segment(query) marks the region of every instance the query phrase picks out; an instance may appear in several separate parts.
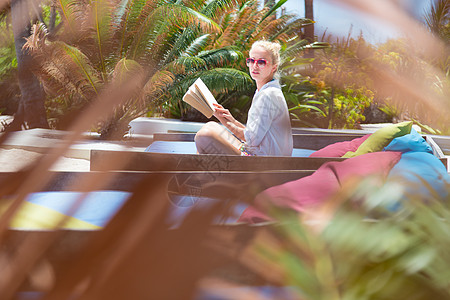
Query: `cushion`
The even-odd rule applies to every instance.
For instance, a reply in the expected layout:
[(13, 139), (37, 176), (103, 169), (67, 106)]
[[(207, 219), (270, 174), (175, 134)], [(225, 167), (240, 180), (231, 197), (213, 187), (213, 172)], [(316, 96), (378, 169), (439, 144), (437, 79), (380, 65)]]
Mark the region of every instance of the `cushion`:
[(384, 148), (384, 151), (398, 151), (403, 153), (412, 152), (423, 152), (433, 154), (433, 151), (431, 147), (421, 135), (413, 128), (412, 128), (410, 133), (400, 137), (394, 138), (389, 144), (389, 145)]
[(359, 155), (368, 153), (381, 151), (395, 138), (403, 136), (410, 133), (413, 124), (412, 121), (407, 121), (399, 123), (395, 124), (392, 124), (377, 130), (364, 141), (358, 148), (355, 152), (351, 151), (347, 152), (343, 157), (347, 158), (354, 157)]
[[(411, 151), (403, 154), (400, 160), (392, 169), (388, 177), (388, 182), (397, 183), (396, 188), (396, 192), (389, 195), (390, 203), (396, 203), (388, 207), (392, 210), (397, 210), (401, 205), (401, 201), (405, 199), (411, 199), (411, 195), (424, 200), (431, 198), (446, 200), (449, 194), (450, 177), (444, 164), (436, 157), (432, 154), (425, 152), (417, 152)], [(410, 196), (405, 197), (406, 194)]]
[(383, 152), (371, 153), (339, 162), (328, 162), (324, 164), (316, 171), (312, 175), (269, 188), (258, 194), (255, 198), (251, 206), (245, 209), (238, 221), (250, 223), (257, 223), (265, 221), (273, 221), (273, 218), (268, 214), (272, 206), (290, 209), (302, 213), (315, 212), (318, 206), (323, 204), (331, 199), (334, 194), (339, 191), (344, 182), (354, 177), (378, 176), (383, 180), (387, 177), (391, 169), (401, 159), (401, 152)]
[(345, 154), (350, 151), (356, 151), (361, 144), (371, 135), (369, 134), (362, 137), (356, 138), (350, 141), (339, 142), (331, 144), (327, 146), (312, 153), (309, 157), (341, 157)]
[(197, 149), (195, 143), (196, 142), (180, 141), (154, 141), (153, 143), (148, 146), (145, 150), (145, 152), (160, 153), (168, 153), (189, 154), (195, 154), (197, 153)]

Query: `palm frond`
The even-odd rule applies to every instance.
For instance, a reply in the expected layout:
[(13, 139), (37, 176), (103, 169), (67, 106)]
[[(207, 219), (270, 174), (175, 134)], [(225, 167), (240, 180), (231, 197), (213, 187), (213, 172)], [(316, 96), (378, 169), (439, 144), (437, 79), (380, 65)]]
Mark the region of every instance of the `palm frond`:
[(81, 76), (82, 80), (87, 83), (87, 88), (92, 89), (97, 95), (98, 91), (97, 85), (100, 81), (97, 75), (96, 71), (91, 65), (87, 57), (80, 51), (76, 48), (63, 43), (56, 42), (56, 46), (61, 48), (61, 49), (68, 57), (72, 59), (71, 64), (77, 67)]
[(307, 25), (307, 24), (311, 24), (311, 20), (305, 19), (298, 19), (293, 15), (283, 15), (278, 19), (284, 19), (285, 24), (278, 27), (276, 31), (272, 32), (268, 40), (281, 40), (286, 43), (291, 40), (299, 37), (299, 33), (303, 27)]
[(450, 0), (439, 0), (433, 3), (429, 12), (425, 16), (425, 21), (430, 30), (438, 36), (444, 39), (446, 34), (448, 40), (449, 36), (448, 35), (450, 31), (449, 25), (450, 19)]
[(154, 74), (146, 84), (144, 88), (144, 92), (148, 100), (153, 101), (157, 101), (160, 95), (164, 94), (169, 87), (173, 85), (175, 78), (171, 72), (163, 70), (164, 71), (159, 71)]
[(219, 15), (223, 12), (228, 10), (236, 5), (237, 5), (238, 1), (236, 0), (213, 0), (206, 5), (205, 8), (200, 11), (206, 16), (212, 19), (217, 20), (218, 15)]
[(214, 68), (221, 67), (235, 63), (244, 58), (242, 52), (238, 51), (236, 47), (225, 47), (220, 49), (210, 50), (199, 53), (198, 57), (204, 60), (206, 65), (210, 69)]
[(202, 8), (205, 7), (207, 1), (203, 0), (176, 0), (178, 1), (173, 1), (174, 4), (183, 5), (187, 7), (189, 7), (197, 11), (200, 11), (201, 13)]
[(221, 17), (220, 20), (217, 21), (218, 23), (221, 27), (224, 32), (229, 25), (233, 23), (235, 13), (237, 12), (236, 8), (231, 8), (231, 9), (225, 12), (224, 13)]
[(119, 60), (119, 61), (116, 65), (113, 74), (113, 81), (118, 83), (116, 84), (119, 84), (127, 80), (131, 77), (136, 78), (138, 78), (137, 74), (142, 74), (143, 76), (144, 71), (143, 67), (136, 61), (129, 59), (125, 59), (126, 58)]
[(149, 0), (131, 0), (127, 3), (126, 24), (127, 30), (132, 34), (137, 31), (139, 27), (158, 5), (157, 1)]
[(304, 51), (304, 47), (310, 43), (306, 40), (301, 40), (289, 46), (281, 53), (281, 58), (283, 59), (291, 57), (296, 57), (300, 56), (303, 51)]
[(106, 71), (104, 53), (106, 49), (110, 48), (109, 42), (112, 35), (113, 8), (108, 0), (98, 0), (91, 3), (92, 15), (92, 22), (94, 29), (95, 35), (95, 39), (98, 49), (98, 53), (100, 60), (101, 71), (104, 77), (106, 77)]
[(174, 74), (183, 75), (187, 73), (192, 73), (196, 72), (200, 70), (206, 70), (207, 68), (206, 62), (202, 59), (198, 57), (186, 56), (180, 56), (179, 58), (169, 64), (165, 67), (166, 69)]
[(279, 8), (288, 1), (286, 0), (281, 0), (277, 2), (263, 17), (261, 21), (263, 21), (270, 16), (275, 13), (275, 11)]
[(251, 38), (249, 41), (250, 45), (253, 41), (256, 41), (262, 39), (270, 39), (272, 36), (277, 35), (280, 42), (285, 42), (290, 37), (286, 36), (282, 36), (282, 33), (278, 31), (281, 28), (286, 27), (286, 20), (282, 18), (279, 18), (275, 19), (265, 19), (258, 27), (253, 33)]
[(196, 39), (184, 50), (183, 55), (193, 56), (195, 55), (202, 49), (206, 46), (209, 40), (210, 34), (204, 34)]
[(91, 99), (97, 94), (102, 82), (97, 72), (88, 59), (79, 49), (68, 45), (63, 42), (49, 42), (46, 40), (47, 32), (43, 29), (46, 28), (42, 25), (34, 25), (30, 36), (24, 46), (35, 58), (40, 65), (36, 72), (46, 88), (56, 94), (76, 94), (85, 99)]
[[(201, 50), (207, 43), (209, 39), (210, 34), (204, 34), (199, 37), (198, 35), (201, 34), (197, 28), (193, 26), (189, 26), (180, 34), (174, 34), (173, 38), (176, 40), (172, 43), (167, 43), (166, 48), (168, 48), (167, 53), (165, 56), (164, 61), (160, 64), (164, 65), (172, 61), (177, 57), (178, 57), (190, 47), (193, 47), (188, 51), (196, 53)], [(196, 55), (194, 54), (187, 54), (190, 55)]]
[(130, 92), (127, 99), (119, 107), (115, 108), (115, 114), (113, 118), (120, 123), (124, 122), (128, 123), (131, 119), (136, 117), (141, 114), (145, 109), (145, 104), (144, 97), (145, 93), (143, 87), (143, 81), (145, 77), (144, 68), (136, 61), (124, 58), (119, 61), (115, 67), (113, 74), (113, 79), (112, 81), (113, 85), (120, 86), (125, 84), (129, 84)]
[(255, 11), (254, 5), (248, 20), (247, 21), (249, 25), (245, 26), (245, 23), (243, 29), (243, 30), (240, 35), (241, 35), (241, 39), (247, 44), (251, 44), (250, 40), (255, 31), (258, 30), (258, 26), (259, 26), (265, 14), (266, 14), (269, 9), (268, 7), (264, 7), (264, 8), (258, 11)]
[[(194, 26), (199, 26), (200, 30), (207, 32), (220, 32), (221, 30), (219, 26), (213, 21), (200, 13), (181, 5), (166, 4), (155, 9), (146, 19), (140, 27), (135, 36), (130, 51), (130, 58), (136, 58), (146, 50), (149, 49), (149, 44), (153, 40), (155, 40), (159, 32), (169, 32), (175, 29), (180, 29), (185, 28), (191, 25)], [(154, 30), (155, 26), (159, 27), (156, 33)]]
[(281, 53), (282, 69), (294, 68), (301, 64), (310, 63), (309, 59), (303, 59), (302, 54), (305, 49), (312, 49), (316, 50), (321, 49), (325, 49), (330, 47), (330, 44), (323, 42), (318, 42), (310, 43), (306, 40), (301, 40), (289, 46), (283, 51)]
[(257, 8), (254, 1), (249, 1), (242, 6), (228, 26), (224, 30), (221, 36), (217, 38), (215, 45), (216, 48), (223, 47), (233, 45), (240, 43), (244, 43), (245, 34), (248, 30), (249, 27), (253, 27), (257, 25), (257, 22), (253, 16)]
[(122, 0), (114, 18), (114, 38), (117, 44), (117, 48), (120, 58), (126, 55), (126, 53), (139, 27), (148, 16), (158, 5), (157, 1), (149, 0)]
[(76, 25), (77, 8), (79, 5), (78, 1), (74, 0), (57, 0), (62, 17), (63, 23), (64, 21), (66, 25), (70, 34), (74, 34), (77, 32)]
[(291, 79), (289, 75), (293, 71), (297, 70), (303, 66), (310, 65), (313, 61), (314, 60), (310, 58), (296, 57), (291, 57), (287, 56), (286, 58), (282, 57), (281, 59), (281, 63), (279, 67), (279, 69), (283, 76), (283, 82), (287, 82), (291, 81), (293, 83), (297, 82), (300, 80), (298, 77), (294, 78)]
[(250, 76), (246, 73), (235, 69), (227, 68), (217, 68), (214, 69), (196, 73), (185, 77), (177, 82), (169, 91), (174, 99), (179, 98), (180, 100), (183, 95), (196, 79), (200, 77), (212, 92), (217, 93), (227, 93), (233, 91), (246, 91), (250, 89), (254, 86), (254, 83)]

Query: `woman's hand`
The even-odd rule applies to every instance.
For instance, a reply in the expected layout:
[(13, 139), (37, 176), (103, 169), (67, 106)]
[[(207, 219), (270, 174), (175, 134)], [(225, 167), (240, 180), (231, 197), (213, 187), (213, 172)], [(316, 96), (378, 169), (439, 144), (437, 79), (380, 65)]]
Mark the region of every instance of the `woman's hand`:
[(214, 116), (237, 137), (242, 140), (245, 140), (244, 133), (245, 126), (234, 118), (231, 114), (228, 109), (225, 109), (222, 105), (213, 103), (215, 104), (213, 104), (215, 108)]
[(214, 115), (222, 124), (226, 126), (227, 123), (230, 122), (234, 123), (235, 119), (234, 118), (231, 114), (228, 109), (225, 109), (222, 105), (214, 103), (215, 110)]

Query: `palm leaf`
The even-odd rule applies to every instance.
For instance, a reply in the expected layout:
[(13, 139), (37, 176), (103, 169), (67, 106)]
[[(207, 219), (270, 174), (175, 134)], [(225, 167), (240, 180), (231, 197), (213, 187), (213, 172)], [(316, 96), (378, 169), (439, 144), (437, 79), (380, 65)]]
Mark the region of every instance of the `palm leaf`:
[(450, 0), (439, 0), (431, 5), (431, 8), (429, 13), (425, 15), (425, 20), (427, 25), (433, 33), (444, 38), (443, 34), (445, 31), (445, 26), (447, 26), (447, 35), (449, 31), (448, 26), (450, 15)]
[[(298, 19), (293, 15), (284, 15), (279, 17), (280, 19), (284, 19), (285, 21), (285, 25), (280, 27), (274, 32), (272, 34), (270, 37), (270, 40), (279, 40), (280, 35), (281, 36), (288, 36), (290, 40), (291, 39), (295, 39), (299, 38), (298, 34), (302, 29), (305, 26), (312, 23), (312, 21), (308, 19), (304, 19), (302, 18)], [(288, 39), (287, 39), (283, 37), (282, 40), (288, 43)]]
[(253, 87), (254, 83), (250, 76), (246, 73), (235, 69), (227, 68), (217, 68), (210, 70), (196, 73), (183, 78), (176, 82), (169, 92), (172, 95), (173, 99), (180, 99), (196, 79), (200, 77), (212, 92), (217, 93), (227, 93), (233, 91), (246, 91)]
[[(283, 81), (289, 80), (290, 79), (286, 79), (287, 73), (288, 75), (291, 70), (295, 70), (294, 71), (300, 67), (304, 66), (309, 65), (312, 63), (313, 59), (307, 58), (283, 55), (282, 55), (281, 59), (281, 63), (279, 69), (283, 74)], [(300, 78), (295, 78), (293, 82), (298, 82)]]
[(98, 87), (102, 84), (95, 69), (91, 64), (88, 58), (78, 49), (63, 42), (46, 42), (47, 33), (42, 26), (34, 25), (31, 36), (27, 40), (25, 46), (36, 59), (40, 66), (37, 73), (48, 89), (52, 90), (54, 93), (65, 94), (67, 93), (78, 94), (85, 99), (90, 99), (98, 93)]
[(261, 21), (263, 17), (269, 9), (268, 7), (264, 7), (260, 10), (254, 10), (257, 8), (256, 3), (252, 3), (245, 9), (250, 10), (250, 14), (247, 20), (244, 20), (249, 24), (243, 28), (242, 37), (245, 38), (245, 42), (248, 43), (249, 37), (250, 39), (254, 31), (258, 29), (258, 27), (261, 23)]
[(288, 1), (286, 0), (281, 0), (277, 2), (276, 5), (273, 6), (263, 17), (261, 21), (263, 21), (270, 16), (279, 8)]
[(118, 43), (118, 51), (121, 57), (125, 54), (133, 40), (134, 36), (138, 29), (140, 25), (157, 6), (157, 2), (152, 0), (123, 0), (120, 5), (116, 13), (114, 22), (115, 28), (115, 38)]
[(306, 45), (310, 43), (306, 40), (301, 40), (297, 42), (288, 46), (281, 54), (282, 58), (295, 57), (296, 57), (300, 56)]
[(237, 9), (234, 7), (233, 7), (226, 11), (224, 10), (222, 14), (222, 16), (218, 17), (217, 23), (218, 21), (218, 23), (221, 27), (223, 31), (234, 21), (234, 14), (236, 13)]
[(114, 82), (119, 82), (117, 83), (123, 82), (130, 79), (132, 75), (134, 77), (138, 74), (143, 74), (144, 70), (142, 66), (137, 62), (133, 60), (124, 58), (119, 61), (116, 65), (113, 74), (113, 78)]
[(78, 1), (74, 0), (58, 0), (59, 7), (62, 17), (63, 21), (65, 21), (67, 25), (71, 34), (75, 34), (77, 30), (75, 25), (76, 23), (75, 13), (77, 5), (78, 5)]
[[(146, 19), (137, 32), (130, 50), (130, 57), (135, 58), (142, 54), (145, 50), (149, 49), (150, 44), (155, 40), (159, 32), (169, 32), (175, 28), (181, 29), (189, 26), (190, 25), (197, 26), (206, 32), (220, 32), (220, 27), (210, 19), (196, 11), (181, 5), (166, 4), (155, 9)], [(154, 30), (155, 26), (159, 27), (156, 33)]]
[(305, 61), (300, 57), (305, 49), (314, 49), (316, 50), (321, 49), (325, 49), (330, 47), (330, 44), (322, 42), (318, 42), (310, 43), (306, 40), (301, 40), (291, 45), (283, 51), (282, 51), (281, 55), (282, 61), (284, 61), (290, 58), (297, 58), (302, 60), (300, 61)]
[(231, 8), (235, 6), (237, 4), (237, 0), (214, 0), (209, 2), (201, 12), (206, 16), (212, 19), (216, 19), (218, 15), (219, 15), (225, 11), (227, 11)]
[(144, 68), (136, 61), (124, 58), (119, 61), (116, 65), (113, 74), (113, 84), (117, 86), (121, 86), (125, 83), (132, 83), (133, 87), (130, 91), (130, 93), (128, 101), (123, 103), (122, 107), (124, 107), (123, 112), (118, 120), (126, 120), (130, 118), (135, 116), (143, 110), (144, 106), (143, 96), (144, 96), (143, 90)]
[[(313, 110), (319, 113), (323, 116), (324, 116), (325, 118), (326, 114), (324, 111), (317, 107), (313, 105), (301, 104), (300, 104), (289, 109), (290, 113), (292, 111), (299, 110), (304, 111)], [(321, 103), (319, 102), (319, 104), (323, 104)]]
[(97, 0), (92, 2), (92, 13), (93, 19), (92, 23), (94, 28), (95, 35), (95, 39), (97, 46), (100, 59), (100, 64), (102, 73), (105, 78), (106, 76), (106, 71), (104, 53), (105, 49), (108, 49), (108, 43), (112, 35), (112, 24), (113, 16), (112, 18), (113, 10), (109, 1), (105, 0)]
[(165, 56), (164, 61), (160, 64), (164, 65), (173, 60), (181, 55), (195, 55), (199, 51), (204, 48), (209, 40), (210, 34), (204, 34), (198, 37), (199, 30), (193, 26), (188, 26), (182, 33), (178, 35), (174, 35), (175, 41), (174, 43), (166, 43), (170, 45), (170, 49)]
[(159, 71), (154, 74), (146, 84), (144, 88), (144, 92), (148, 101), (156, 102), (160, 102), (159, 100), (160, 96), (164, 94), (167, 90), (167, 89), (173, 85), (175, 78), (171, 72), (167, 71)]
[(177, 1), (172, 1), (170, 2), (175, 4), (182, 5), (191, 8), (197, 11), (202, 12), (202, 9), (206, 6), (206, 2), (208, 1), (202, 0), (175, 0)]
[(266, 19), (265, 21), (261, 22), (260, 26), (253, 32), (251, 39), (249, 42), (250, 44), (254, 41), (264, 39), (268, 39), (272, 40), (272, 36), (276, 34), (279, 38), (277, 39), (281, 42), (283, 42), (289, 38), (287, 37), (281, 37), (280, 39), (281, 34), (278, 29), (281, 28), (286, 27), (286, 22), (287, 21), (282, 18), (277, 18), (279, 19)]
[(97, 85), (100, 81), (96, 75), (96, 71), (91, 65), (87, 57), (80, 51), (76, 48), (60, 42), (56, 42), (56, 45), (59, 45), (68, 57), (72, 59), (71, 63), (78, 67), (79, 73), (83, 79), (83, 80), (87, 82), (89, 87), (97, 94), (98, 92)]
[(224, 66), (229, 65), (243, 59), (243, 54), (234, 47), (225, 47), (220, 49), (210, 50), (199, 53), (198, 57), (204, 60), (206, 65), (210, 68), (215, 68)]
[(256, 26), (259, 20), (256, 20), (254, 15), (256, 10), (257, 12), (257, 7), (253, 1), (249, 1), (244, 4), (236, 14), (233, 22), (230, 22), (230, 25), (225, 28), (223, 34), (217, 39), (216, 43), (216, 47), (221, 47), (233, 45), (239, 45), (239, 43), (245, 43), (247, 35), (248, 28)]
[(183, 55), (193, 56), (195, 55), (202, 49), (206, 46), (209, 40), (210, 34), (204, 34), (196, 39), (184, 50)]
[(198, 57), (184, 56), (180, 56), (180, 57), (171, 63), (164, 68), (174, 74), (182, 75), (183, 74), (196, 72), (200, 70), (206, 70), (207, 68), (206, 62), (202, 59)]

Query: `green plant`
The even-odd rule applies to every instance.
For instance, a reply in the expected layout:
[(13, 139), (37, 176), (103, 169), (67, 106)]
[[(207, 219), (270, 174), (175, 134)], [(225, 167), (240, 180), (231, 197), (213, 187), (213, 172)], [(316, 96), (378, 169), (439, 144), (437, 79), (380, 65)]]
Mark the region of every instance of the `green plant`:
[[(303, 27), (308, 25), (312, 21), (289, 15), (283, 15), (275, 17), (274, 12), (286, 1), (280, 1), (273, 7), (260, 7), (257, 1), (250, 0), (230, 6), (228, 11), (223, 11), (215, 17), (222, 31), (212, 36), (209, 43), (205, 45), (206, 49), (224, 48), (232, 47), (239, 50), (246, 57), (253, 42), (260, 39), (275, 40), (281, 43), (282, 47), (281, 54), (282, 61), (280, 66), (282, 83), (285, 79), (284, 76), (300, 65), (304, 65), (306, 61), (299, 59), (299, 56), (306, 47), (321, 49), (328, 44), (312, 43), (299, 39), (298, 33)], [(250, 100), (255, 88), (253, 82), (249, 81), (245, 87), (239, 88), (239, 83), (234, 83), (231, 77), (224, 76), (223, 78), (217, 78), (205, 83), (216, 92), (216, 96), (231, 111), (236, 113), (235, 117), (244, 122), (246, 114), (242, 109), (249, 107), (248, 99)], [(196, 113), (179, 100), (189, 85), (196, 78), (190, 77), (187, 83), (177, 79), (177, 83), (170, 91), (170, 97), (166, 106), (172, 116), (180, 117), (189, 113)], [(232, 66), (241, 72), (248, 73), (242, 57)], [(221, 85), (223, 81), (228, 81), (231, 88), (214, 88)]]
[(351, 88), (347, 88), (339, 94), (334, 98), (334, 105), (335, 111), (333, 112), (334, 116), (334, 120), (333, 121), (336, 126), (342, 128), (354, 128), (360, 122), (365, 120), (365, 116), (363, 115), (364, 109), (369, 106), (373, 99), (373, 92), (360, 88), (355, 90)]
[[(61, 31), (50, 39), (44, 25), (35, 25), (32, 36), (28, 40), (26, 47), (40, 64), (35, 70), (51, 97), (65, 98), (62, 102), (58, 100), (53, 104), (66, 103), (55, 111), (65, 111), (64, 105), (77, 113), (100, 94), (109, 85), (122, 83), (132, 79), (136, 84), (136, 92), (125, 105), (118, 107), (110, 118), (102, 120), (100, 132), (105, 137), (116, 134), (121, 135), (131, 119), (146, 112), (148, 106), (152, 105), (156, 106), (166, 101), (168, 95), (172, 94), (181, 86), (188, 85), (193, 78), (201, 75), (215, 80), (205, 80), (216, 84), (210, 87), (213, 90), (245, 87), (251, 81), (248, 75), (230, 67), (242, 56), (240, 52), (230, 47), (203, 51), (208, 41), (214, 33), (218, 33), (221, 29), (213, 20), (220, 12), (228, 9), (232, 2), (219, 0), (193, 4), (192, 8), (180, 3), (169, 3), (158, 1), (131, 0), (122, 2), (116, 6), (106, 1), (99, 1), (82, 3), (78, 1), (61, 1), (58, 6), (63, 25)], [(54, 116), (58, 124), (65, 116)], [(227, 79), (226, 75), (233, 80), (217, 80), (218, 78)]]
[(308, 122), (308, 119), (313, 119), (314, 117), (321, 118), (326, 117), (326, 113), (323, 108), (324, 108), (325, 97), (327, 96), (328, 90), (320, 90), (320, 88), (312, 84), (310, 80), (302, 78), (301, 74), (295, 74), (293, 75), (287, 75), (282, 77), (283, 86), (282, 87), (284, 95), (288, 104), (289, 111), (292, 119), (302, 121), (305, 126), (310, 126), (315, 127), (318, 125)]
[(20, 91), (17, 79), (17, 61), (14, 44), (14, 39), (12, 29), (10, 24), (7, 20), (6, 15), (0, 16), (0, 108), (6, 113), (12, 115), (17, 109), (19, 99)]
[(396, 106), (388, 104), (385, 104), (379, 107), (379, 109), (383, 112), (390, 118), (394, 120), (398, 119), (400, 115), (401, 114), (399, 109)]

